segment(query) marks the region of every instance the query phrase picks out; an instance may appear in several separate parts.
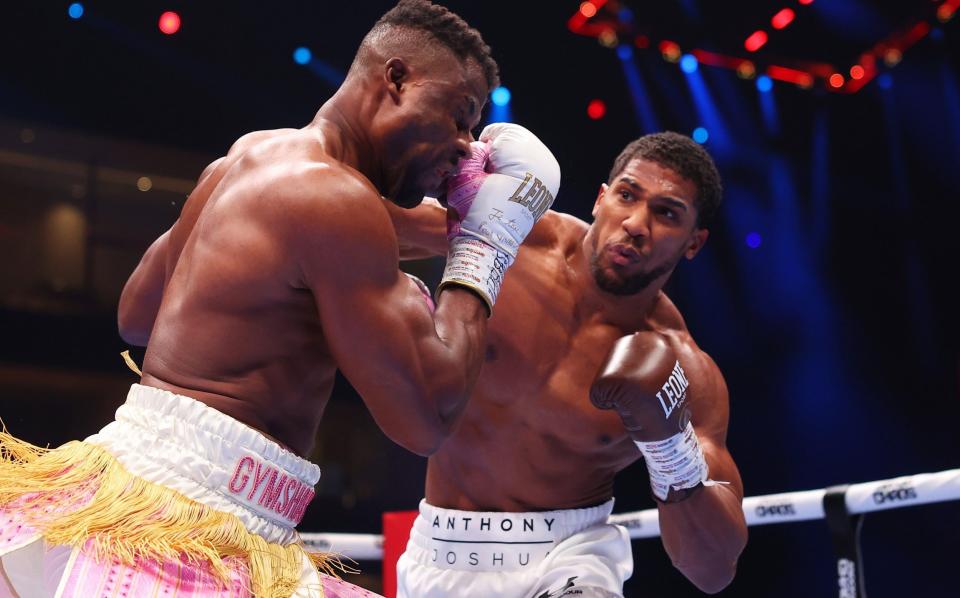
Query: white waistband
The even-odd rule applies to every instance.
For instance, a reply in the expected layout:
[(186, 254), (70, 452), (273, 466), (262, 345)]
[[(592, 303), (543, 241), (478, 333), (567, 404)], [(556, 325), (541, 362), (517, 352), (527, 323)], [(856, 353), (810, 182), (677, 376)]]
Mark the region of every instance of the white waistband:
[(250, 532), (260, 535), (269, 542), (290, 543), (296, 540), (295, 527), (314, 495), (314, 486), (321, 476), (319, 467), (293, 454), (252, 428), (194, 399), (151, 387), (133, 384), (126, 401), (116, 412), (116, 420), (85, 441), (105, 447), (130, 472), (151, 482), (167, 486), (200, 503), (238, 516)]
[(435, 507), (422, 500), (410, 536), (411, 543), (428, 552), (427, 558), (435, 566), (445, 569), (480, 571), (507, 571), (520, 569), (538, 563), (559, 543), (571, 536), (596, 525), (606, 523), (613, 509), (614, 499), (593, 507), (539, 512), (504, 512), (464, 511)]

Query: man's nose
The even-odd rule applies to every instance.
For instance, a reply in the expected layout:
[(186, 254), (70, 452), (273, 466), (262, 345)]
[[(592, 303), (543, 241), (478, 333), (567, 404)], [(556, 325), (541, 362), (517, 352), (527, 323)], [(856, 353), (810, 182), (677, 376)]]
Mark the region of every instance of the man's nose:
[(626, 233), (632, 238), (645, 238), (649, 236), (649, 211), (645, 205), (641, 204), (636, 206), (628, 217), (623, 220), (622, 226)]

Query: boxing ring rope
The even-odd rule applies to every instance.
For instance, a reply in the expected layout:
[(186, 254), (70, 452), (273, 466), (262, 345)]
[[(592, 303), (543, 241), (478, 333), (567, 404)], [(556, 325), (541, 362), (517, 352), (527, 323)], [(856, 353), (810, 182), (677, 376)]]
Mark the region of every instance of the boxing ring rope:
[[(846, 490), (845, 499), (847, 510), (850, 515), (960, 499), (960, 468), (934, 473), (914, 475), (850, 485)], [(828, 489), (821, 489), (748, 497), (743, 500), (743, 508), (748, 526), (822, 519), (826, 516), (823, 501)], [(382, 558), (383, 534), (304, 533), (300, 535), (308, 546), (320, 550), (333, 550), (355, 560), (377, 560)], [(610, 521), (628, 528), (631, 539), (659, 537), (659, 524), (657, 508), (611, 515)]]
[[(841, 596), (861, 596), (863, 591), (862, 567), (859, 561), (859, 531), (863, 515), (872, 512), (960, 499), (960, 468), (933, 473), (910, 475), (896, 478), (821, 489), (748, 497), (743, 500), (744, 515), (748, 526), (827, 519), (838, 558), (838, 573)], [(302, 538), (309, 547), (319, 550), (336, 552), (358, 561), (383, 559), (384, 534), (302, 533)], [(627, 527), (631, 539), (653, 538), (660, 535), (657, 508), (611, 515), (610, 521)]]

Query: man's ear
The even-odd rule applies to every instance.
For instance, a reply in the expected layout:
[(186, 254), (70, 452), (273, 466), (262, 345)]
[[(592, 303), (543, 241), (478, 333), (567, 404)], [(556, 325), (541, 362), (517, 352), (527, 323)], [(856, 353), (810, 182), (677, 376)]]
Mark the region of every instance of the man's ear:
[(598, 210), (599, 204), (608, 187), (607, 183), (601, 183), (594, 205), (592, 209), (591, 215), (595, 218)]
[(387, 85), (388, 93), (393, 97), (395, 102), (399, 102), (399, 97), (403, 88), (410, 76), (410, 68), (402, 58), (395, 57), (390, 59), (385, 63), (384, 74), (384, 80)]
[(698, 228), (692, 233), (691, 241), (684, 255), (688, 260), (693, 258), (702, 248), (706, 241), (709, 235), (709, 230), (704, 228)]

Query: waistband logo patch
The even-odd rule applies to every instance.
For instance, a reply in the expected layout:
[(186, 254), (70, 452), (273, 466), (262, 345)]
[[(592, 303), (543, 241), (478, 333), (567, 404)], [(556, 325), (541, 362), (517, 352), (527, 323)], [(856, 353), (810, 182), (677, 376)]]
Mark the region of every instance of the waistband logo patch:
[(272, 511), (296, 525), (300, 522), (307, 507), (313, 498), (315, 493), (311, 487), (288, 475), (279, 468), (249, 456), (244, 456), (238, 461), (233, 474), (228, 484), (228, 491), (242, 502), (248, 504), (257, 504)]

